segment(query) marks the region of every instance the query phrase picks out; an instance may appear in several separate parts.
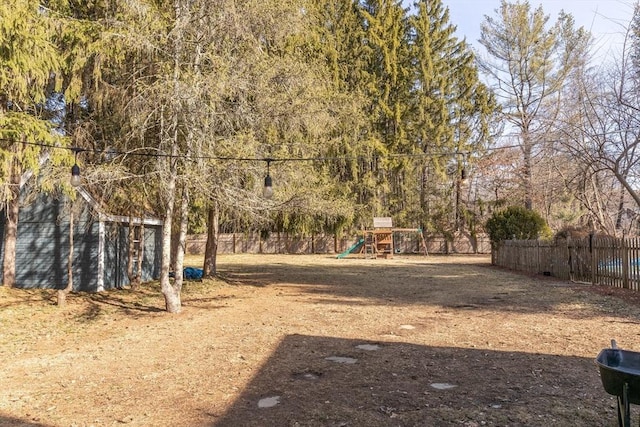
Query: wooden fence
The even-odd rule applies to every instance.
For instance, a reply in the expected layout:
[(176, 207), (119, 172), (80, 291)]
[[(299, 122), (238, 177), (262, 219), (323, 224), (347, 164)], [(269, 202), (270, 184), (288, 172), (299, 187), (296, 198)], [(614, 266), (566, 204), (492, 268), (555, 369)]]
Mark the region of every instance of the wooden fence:
[[(263, 238), (257, 233), (230, 233), (226, 234), (220, 234), (218, 242), (218, 253), (272, 253), (311, 254), (337, 254), (344, 251), (355, 243), (362, 236), (353, 236), (338, 238), (332, 235), (312, 235), (302, 236), (283, 233), (273, 233), (267, 238)], [(425, 239), (427, 248), (429, 254), (457, 253), (466, 254), (482, 253), (487, 254), (492, 250), (488, 237), (484, 236), (473, 239), (468, 236), (460, 235), (452, 242), (436, 235)], [(397, 254), (409, 254), (422, 252), (421, 242), (415, 233), (394, 233), (394, 247)], [(204, 253), (206, 242), (206, 235), (190, 235), (187, 242), (186, 252), (190, 254), (200, 254)]]
[(581, 239), (563, 239), (553, 242), (512, 240), (504, 242), (492, 250), (492, 264), (515, 270), (536, 274), (543, 274), (566, 280), (591, 283), (636, 290), (640, 290), (640, 238), (628, 238), (622, 239), (607, 237), (597, 237), (592, 236)]

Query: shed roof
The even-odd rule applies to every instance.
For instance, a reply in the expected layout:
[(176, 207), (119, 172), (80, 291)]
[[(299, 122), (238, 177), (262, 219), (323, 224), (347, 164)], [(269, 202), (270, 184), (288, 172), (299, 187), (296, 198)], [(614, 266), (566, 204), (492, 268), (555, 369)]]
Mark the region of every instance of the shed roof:
[[(99, 203), (84, 187), (78, 187), (76, 190), (90, 206), (98, 212), (99, 218), (102, 221), (118, 223), (129, 223), (129, 217), (122, 215), (116, 215), (103, 212)], [(134, 217), (133, 220), (134, 225), (150, 225), (159, 226), (163, 225), (163, 219), (151, 217)]]

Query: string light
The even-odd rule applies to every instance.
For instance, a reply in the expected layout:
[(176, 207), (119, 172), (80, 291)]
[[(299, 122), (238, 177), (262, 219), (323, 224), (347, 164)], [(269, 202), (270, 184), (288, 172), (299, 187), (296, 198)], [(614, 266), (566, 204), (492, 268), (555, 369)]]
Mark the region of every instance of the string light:
[(273, 190), (272, 179), (270, 175), (270, 164), (273, 159), (267, 158), (269, 159), (265, 159), (265, 160), (267, 164), (267, 173), (265, 177), (264, 184), (263, 193), (263, 197), (267, 199), (271, 199), (273, 196)]
[[(45, 148), (59, 149), (72, 151), (76, 153), (87, 152), (98, 154), (107, 154), (110, 156), (121, 156), (119, 155), (162, 158), (182, 158), (186, 160), (207, 160), (230, 161), (262, 162), (269, 160), (272, 162), (303, 161), (326, 161), (349, 160), (357, 160), (375, 158), (433, 158), (442, 157), (465, 156), (473, 154), (472, 152), (465, 152), (455, 151), (432, 153), (425, 152), (417, 153), (390, 153), (354, 156), (328, 156), (306, 157), (290, 157), (276, 158), (248, 157), (212, 156), (203, 155), (193, 156), (176, 155), (159, 152), (119, 151), (111, 149), (107, 150), (97, 149), (89, 149), (72, 146), (68, 147), (50, 144), (24, 141), (22, 144), (38, 146)], [(520, 148), (522, 145), (506, 145), (497, 147), (484, 148), (484, 151), (493, 151), (505, 149)], [(0, 138), (0, 141), (17, 142), (10, 139)]]
[(78, 187), (81, 183), (80, 169), (78, 165), (77, 164), (77, 160), (78, 150), (74, 150), (74, 164), (71, 169), (71, 173), (70, 184), (74, 187)]
[[(70, 184), (74, 187), (79, 186), (82, 181), (80, 172), (80, 168), (77, 163), (77, 159), (78, 153), (85, 152), (91, 152), (99, 154), (106, 153), (110, 156), (126, 155), (131, 156), (152, 157), (159, 158), (163, 157), (170, 158), (183, 158), (189, 160), (245, 161), (250, 162), (265, 161), (267, 164), (267, 173), (264, 180), (263, 197), (270, 200), (273, 196), (273, 182), (270, 172), (270, 166), (271, 162), (300, 161), (326, 161), (349, 160), (358, 160), (368, 158), (428, 158), (457, 156), (461, 155), (466, 156), (471, 154), (471, 152), (465, 152), (417, 153), (413, 154), (407, 153), (392, 153), (364, 156), (291, 157), (287, 158), (256, 158), (213, 156), (185, 156), (162, 153), (163, 152), (145, 152), (135, 151), (121, 152), (111, 149), (107, 151), (96, 149), (88, 149), (76, 147), (67, 147), (49, 144), (24, 141), (20, 143), (46, 148), (70, 150), (74, 152), (74, 164), (71, 169)], [(485, 148), (486, 151), (490, 151), (502, 149), (518, 148), (521, 145), (510, 145), (489, 148)], [(462, 181), (466, 179), (466, 171), (463, 167), (461, 174)], [(10, 139), (0, 138), (1, 141), (16, 142)]]

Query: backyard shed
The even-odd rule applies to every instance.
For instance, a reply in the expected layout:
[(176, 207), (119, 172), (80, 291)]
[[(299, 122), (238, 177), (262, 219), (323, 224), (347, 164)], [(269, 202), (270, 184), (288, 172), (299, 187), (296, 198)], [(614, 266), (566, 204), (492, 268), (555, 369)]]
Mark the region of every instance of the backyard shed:
[[(127, 266), (129, 247), (129, 217), (103, 213), (95, 199), (84, 188), (77, 188), (79, 198), (75, 201), (74, 226), (73, 286), (75, 291), (88, 291), (92, 292), (121, 287), (128, 284)], [(22, 203), (19, 216), (16, 250), (16, 286), (22, 288), (65, 288), (67, 281), (67, 267), (69, 248), (69, 209), (65, 205), (65, 201), (45, 194), (40, 194), (28, 203)], [(142, 281), (157, 279), (160, 275), (162, 220), (155, 218), (135, 218), (133, 223), (139, 233), (137, 242), (143, 256), (141, 276)], [(3, 214), (0, 220), (0, 256), (4, 257), (4, 230), (6, 218)]]

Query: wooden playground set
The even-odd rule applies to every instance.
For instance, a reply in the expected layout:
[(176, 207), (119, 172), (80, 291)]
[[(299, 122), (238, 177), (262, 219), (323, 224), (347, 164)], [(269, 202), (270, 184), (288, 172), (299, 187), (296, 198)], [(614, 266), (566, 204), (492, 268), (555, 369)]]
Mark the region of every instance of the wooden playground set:
[(428, 254), (425, 240), (421, 229), (403, 228), (394, 228), (392, 224), (392, 218), (388, 217), (374, 217), (373, 222), (373, 229), (369, 230), (362, 230), (361, 235), (357, 242), (355, 243), (345, 251), (338, 255), (337, 258), (344, 258), (352, 254), (364, 255), (365, 258), (393, 258), (394, 253), (396, 253), (396, 247), (394, 235), (398, 233), (416, 233), (419, 235), (421, 251), (424, 255)]

